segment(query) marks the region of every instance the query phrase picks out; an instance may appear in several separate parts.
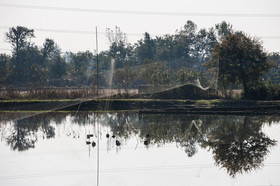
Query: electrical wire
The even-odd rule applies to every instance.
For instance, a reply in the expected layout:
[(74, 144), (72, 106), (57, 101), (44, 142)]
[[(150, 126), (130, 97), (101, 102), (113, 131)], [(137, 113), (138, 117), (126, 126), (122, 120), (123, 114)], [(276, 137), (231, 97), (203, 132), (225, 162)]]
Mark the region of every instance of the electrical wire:
[[(66, 30), (52, 29), (38, 28), (34, 28), (33, 30), (41, 32), (53, 32), (62, 33), (75, 34), (79, 34), (92, 35), (96, 33), (94, 30), (90, 31), (91, 30)], [(143, 33), (125, 33), (126, 35), (133, 36), (142, 36), (145, 34)], [(5, 30), (10, 28), (12, 27), (6, 26), (0, 26), (0, 29), (5, 29)], [(97, 32), (97, 33), (102, 35), (106, 35), (106, 32)], [(166, 35), (164, 34), (151, 34), (150, 35), (155, 36), (162, 35)]]
[[(58, 33), (75, 34), (92, 35), (96, 33), (93, 29), (93, 31), (85, 30), (70, 30), (58, 29), (34, 28), (33, 30), (40, 32), (51, 32)], [(267, 39), (271, 40), (278, 39), (276, 40), (280, 39), (280, 36), (276, 35), (272, 36), (274, 35), (268, 36), (270, 35), (265, 35), (267, 36), (255, 36), (263, 39)], [(144, 36), (144, 33), (125, 33), (126, 35), (131, 36)], [(167, 34), (157, 33), (148, 33), (152, 36), (162, 36)], [(4, 26), (0, 26), (0, 29), (5, 29), (5, 30), (10, 28), (12, 27)], [(106, 32), (97, 32), (97, 33), (102, 35), (106, 35)]]
[[(160, 170), (163, 171), (169, 170), (186, 169), (195, 169), (203, 167), (204, 168), (212, 168), (216, 166), (213, 164), (198, 164), (196, 165), (179, 165), (159, 166), (152, 166), (132, 167), (113, 168), (111, 169), (101, 169), (100, 172), (105, 173), (114, 173), (127, 172), (148, 171)], [(10, 180), (17, 179), (33, 178), (40, 177), (57, 176), (64, 175), (68, 175), (87, 174), (96, 173), (96, 170), (89, 169), (87, 170), (69, 170), (65, 171), (49, 172), (36, 173), (24, 174), (16, 175), (0, 176), (0, 181)], [(265, 166), (275, 166), (280, 167), (280, 163), (272, 163), (268, 164), (263, 165)]]
[(0, 3), (0, 6), (4, 7), (13, 8), (35, 9), (42, 10), (60, 11), (75, 12), (94, 13), (119, 14), (140, 15), (164, 16), (184, 16), (205, 17), (251, 17), (255, 18), (264, 17), (268, 18), (275, 17), (280, 17), (280, 14), (255, 13), (215, 13), (187, 12), (167, 12), (151, 11), (147, 11), (125, 10), (118, 10), (100, 9), (78, 8), (55, 7), (51, 6), (44, 6), (28, 5), (18, 4)]

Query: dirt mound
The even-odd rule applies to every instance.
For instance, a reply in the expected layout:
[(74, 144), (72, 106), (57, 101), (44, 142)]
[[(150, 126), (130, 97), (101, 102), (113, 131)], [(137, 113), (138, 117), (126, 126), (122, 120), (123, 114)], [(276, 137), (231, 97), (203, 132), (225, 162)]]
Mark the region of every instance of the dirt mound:
[(191, 84), (184, 84), (184, 85), (170, 89), (152, 94), (151, 96), (152, 98), (161, 99), (215, 99), (219, 98), (219, 97), (214, 89), (209, 88), (207, 89), (203, 89), (195, 85)]

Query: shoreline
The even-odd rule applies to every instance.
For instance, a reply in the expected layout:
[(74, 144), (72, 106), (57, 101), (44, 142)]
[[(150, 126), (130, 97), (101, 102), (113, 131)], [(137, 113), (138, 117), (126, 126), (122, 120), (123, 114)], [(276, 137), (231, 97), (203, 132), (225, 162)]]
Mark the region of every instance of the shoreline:
[(159, 113), (164, 114), (207, 114), (230, 115), (280, 115), (280, 100), (267, 101), (247, 100), (227, 100), (223, 99), (203, 100), (184, 100), (150, 99), (87, 99), (83, 100), (0, 100), (0, 112), (25, 112), (36, 111), (40, 112), (45, 111), (91, 111), (95, 112), (104, 111), (137, 111), (140, 113), (148, 113), (155, 114)]

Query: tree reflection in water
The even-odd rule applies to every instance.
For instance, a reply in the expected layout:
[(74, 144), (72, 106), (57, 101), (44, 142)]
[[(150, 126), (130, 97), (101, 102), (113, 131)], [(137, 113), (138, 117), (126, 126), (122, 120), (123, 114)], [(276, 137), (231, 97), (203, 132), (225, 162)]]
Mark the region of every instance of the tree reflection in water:
[(30, 130), (30, 127), (28, 122), (24, 122), (27, 120), (25, 118), (24, 120), (18, 121), (15, 122), (14, 126), (14, 130), (13, 130), (11, 135), (7, 137), (7, 144), (10, 145), (13, 150), (16, 150), (21, 151), (28, 150), (29, 148), (33, 148), (36, 146), (34, 145), (37, 139), (32, 130)]
[(224, 120), (217, 123), (215, 127), (208, 135), (208, 140), (205, 144), (212, 149), (216, 164), (226, 169), (229, 175), (234, 176), (238, 173), (246, 173), (259, 168), (263, 165), (262, 163), (269, 152), (269, 148), (276, 145), (276, 141), (271, 139), (267, 136), (261, 131), (263, 123), (256, 117), (246, 117), (240, 117), (234, 120)]
[[(55, 128), (52, 126), (50, 126), (50, 118), (54, 118), (52, 114), (43, 114), (39, 116), (41, 117), (35, 116), (26, 118), (21, 120), (17, 120), (13, 122), (11, 122), (12, 126), (9, 127), (9, 131), (5, 134), (6, 136), (6, 140), (7, 144), (11, 147), (12, 150), (24, 151), (29, 149), (31, 148), (35, 148), (35, 142), (37, 141), (38, 137), (38, 132), (42, 132), (42, 138), (47, 138), (45, 139), (53, 138), (55, 135)], [(57, 123), (58, 123), (59, 120), (53, 120)]]
[[(192, 157), (197, 151), (197, 146), (204, 148), (212, 149), (213, 155), (217, 165), (226, 168), (229, 175), (233, 177), (237, 174), (247, 173), (262, 166), (262, 163), (269, 152), (270, 148), (276, 145), (276, 141), (271, 139), (262, 132), (262, 127), (265, 122), (270, 122), (272, 118), (268, 117), (231, 116), (193, 116), (171, 115), (140, 115), (136, 125), (129, 121), (125, 116), (118, 116), (119, 119), (123, 118), (117, 127), (112, 127), (111, 129), (120, 136), (126, 138), (134, 132), (136, 132), (141, 140), (148, 148), (153, 145), (162, 146), (168, 143), (176, 142), (176, 144), (183, 148), (189, 157)], [(147, 139), (147, 134), (149, 134), (149, 139)]]
[(108, 140), (107, 146), (114, 146), (117, 139), (120, 143), (118, 144), (122, 147), (124, 141), (134, 137), (148, 148), (155, 146), (164, 146), (165, 144), (176, 143), (177, 147), (183, 148), (189, 158), (196, 154), (198, 147), (205, 148), (212, 150), (213, 155), (216, 165), (226, 169), (229, 175), (233, 177), (238, 173), (242, 174), (261, 167), (264, 160), (272, 146), (276, 145), (276, 141), (271, 139), (263, 133), (262, 129), (264, 122), (279, 121), (279, 119), (274, 117), (228, 116), (197, 116), (175, 115), (147, 114), (139, 114), (135, 112), (103, 113), (93, 113), (79, 112), (74, 114), (68, 113), (53, 113), (43, 114), (18, 121), (15, 121), (6, 136), (5, 139), (8, 145), (14, 150), (22, 151), (34, 148), (39, 133), (43, 134), (43, 138), (51, 138), (55, 137), (55, 127), (50, 125), (51, 121), (58, 125), (65, 121), (67, 116), (71, 117), (71, 125), (77, 124), (81, 127), (88, 125), (92, 126), (98, 121), (102, 127), (107, 129), (104, 135), (104, 139)]

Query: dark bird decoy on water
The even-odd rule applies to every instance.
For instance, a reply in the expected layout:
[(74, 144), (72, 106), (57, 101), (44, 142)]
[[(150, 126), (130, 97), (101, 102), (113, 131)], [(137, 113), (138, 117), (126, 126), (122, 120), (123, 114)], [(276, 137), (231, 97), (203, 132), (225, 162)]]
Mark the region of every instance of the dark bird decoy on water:
[(116, 146), (120, 146), (121, 145), (120, 141), (116, 140)]
[(144, 145), (147, 145), (145, 146), (149, 145), (149, 141), (147, 140), (145, 140), (144, 143)]
[(87, 137), (88, 140), (90, 137), (93, 137), (93, 134), (88, 134)]

